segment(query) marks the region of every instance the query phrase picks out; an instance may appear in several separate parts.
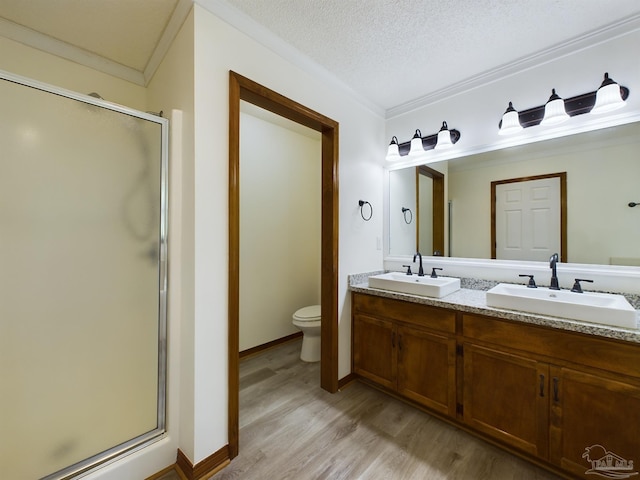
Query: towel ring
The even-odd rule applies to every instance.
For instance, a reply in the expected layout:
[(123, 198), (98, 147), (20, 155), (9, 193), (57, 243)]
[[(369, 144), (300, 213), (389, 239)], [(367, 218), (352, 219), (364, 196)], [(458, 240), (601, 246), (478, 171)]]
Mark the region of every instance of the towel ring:
[[(359, 200), (358, 205), (359, 203), (361, 218), (362, 216), (363, 220), (368, 221), (372, 218), (373, 213), (373, 209), (371, 204), (367, 201), (361, 200)], [(368, 205), (370, 210), (370, 213), (368, 217), (365, 217), (363, 210), (363, 205)]]
[[(413, 215), (411, 209), (404, 207), (402, 207), (402, 211), (405, 223), (407, 224), (411, 224), (413, 219)], [(407, 219), (407, 211), (409, 214), (409, 219)]]

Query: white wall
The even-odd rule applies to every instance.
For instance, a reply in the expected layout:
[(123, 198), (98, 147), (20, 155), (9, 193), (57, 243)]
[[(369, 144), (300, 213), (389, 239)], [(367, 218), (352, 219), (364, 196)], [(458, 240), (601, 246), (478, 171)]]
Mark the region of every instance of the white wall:
[[(195, 10), (195, 254), (197, 259), (195, 275), (195, 412), (195, 452), (192, 461), (198, 462), (227, 443), (227, 347), (228, 189), (228, 95), (229, 69), (234, 71), (340, 122), (340, 133), (339, 320), (339, 375), (344, 376), (350, 372), (350, 311), (346, 307), (348, 274), (380, 268), (382, 261), (382, 250), (377, 250), (376, 238), (382, 234), (382, 160), (377, 154), (384, 146), (384, 121), (345, 95), (336, 91), (255, 42), (196, 4)], [(359, 215), (358, 198), (371, 201), (376, 209), (371, 222), (363, 222)]]
[(170, 120), (169, 200), (168, 265), (169, 282), (168, 317), (168, 381), (169, 391), (168, 402), (170, 414), (167, 427), (174, 447), (168, 462), (157, 464), (150, 471), (154, 472), (174, 462), (177, 445), (189, 458), (193, 458), (195, 446), (195, 422), (194, 403), (196, 354), (195, 349), (195, 300), (194, 296), (195, 268), (194, 240), (195, 236), (194, 186), (194, 126), (193, 122), (194, 102), (194, 17), (191, 11), (148, 86), (149, 104), (156, 110), (163, 110)]
[(320, 133), (299, 125), (260, 109), (252, 108), (254, 114), (241, 112), (240, 123), (240, 269), (239, 347), (241, 351), (273, 341), (299, 331), (292, 323), (292, 314), (299, 308), (320, 303), (321, 255), (321, 142)]

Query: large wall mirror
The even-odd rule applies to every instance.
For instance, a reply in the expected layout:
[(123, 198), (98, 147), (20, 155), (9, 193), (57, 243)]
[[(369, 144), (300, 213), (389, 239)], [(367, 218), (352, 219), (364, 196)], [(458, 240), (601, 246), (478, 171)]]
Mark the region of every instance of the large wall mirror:
[[(492, 209), (495, 201), (491, 186), (511, 179), (537, 178), (562, 174), (566, 176), (565, 190), (556, 208), (566, 210), (556, 217), (563, 220), (564, 262), (589, 264), (640, 266), (640, 205), (634, 208), (628, 205), (640, 201), (640, 122), (628, 124), (430, 164), (429, 169), (443, 173), (444, 202), (436, 208), (444, 216), (444, 256), (486, 259), (496, 258), (495, 241), (492, 237)], [(389, 172), (389, 220), (388, 242), (390, 255), (411, 255), (430, 243), (422, 237), (431, 234), (418, 226), (434, 224), (427, 208), (419, 208), (420, 198), (432, 197), (433, 183), (420, 181), (420, 168), (409, 167)], [(416, 209), (416, 225), (413, 229), (405, 227), (401, 209), (406, 203)], [(537, 235), (534, 218), (532, 232), (525, 235)], [(541, 260), (534, 256), (522, 260)], [(432, 254), (430, 247), (422, 253)]]

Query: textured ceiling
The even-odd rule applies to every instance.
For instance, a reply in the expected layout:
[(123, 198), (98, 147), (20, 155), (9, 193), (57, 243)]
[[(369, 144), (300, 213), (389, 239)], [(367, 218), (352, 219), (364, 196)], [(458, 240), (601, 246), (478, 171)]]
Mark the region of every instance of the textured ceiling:
[(226, 0), (332, 73), (356, 91), (386, 110), (423, 97), (470, 78), (532, 55), (640, 13), (640, 0), (390, 0)]
[[(610, 25), (640, 18), (640, 0), (350, 0), (194, 0), (272, 48), (284, 44), (308, 65), (318, 66), (382, 112), (416, 101), (546, 51), (585, 38)], [(147, 82), (190, 8), (193, 0), (0, 0), (0, 34), (99, 69), (106, 63), (123, 67), (121, 74), (114, 68), (104, 70), (142, 84)], [(278, 41), (265, 41), (265, 35)]]

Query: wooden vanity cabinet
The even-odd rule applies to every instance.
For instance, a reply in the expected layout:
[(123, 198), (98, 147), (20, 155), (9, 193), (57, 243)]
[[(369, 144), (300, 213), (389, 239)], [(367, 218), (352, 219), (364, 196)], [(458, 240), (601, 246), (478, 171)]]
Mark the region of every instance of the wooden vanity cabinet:
[[(581, 478), (593, 478), (593, 474), (586, 475), (585, 471), (591, 468), (591, 462), (607, 456), (607, 452), (611, 452), (612, 461), (622, 459), (628, 463), (632, 461), (635, 468), (625, 472), (637, 472), (640, 465), (640, 382), (636, 379), (632, 379), (605, 372), (586, 371), (565, 367), (552, 366), (550, 373), (551, 386), (550, 435), (550, 459), (552, 463)], [(620, 469), (616, 473), (623, 474), (626, 470)]]
[[(576, 478), (623, 475), (640, 471), (640, 344), (563, 330), (358, 293), (352, 293), (352, 320), (353, 372), (447, 417), (458, 424), (514, 451), (524, 453), (552, 470)], [(591, 470), (598, 460), (612, 465), (611, 471)]]
[(503, 352), (497, 349), (464, 343), (464, 386), (463, 421), (474, 429), (534, 456), (546, 458), (548, 454), (549, 382), (549, 368), (548, 364), (526, 356)]
[(609, 456), (612, 461), (633, 461), (636, 466), (640, 460), (640, 346), (576, 333), (514, 323), (489, 317), (464, 314), (463, 319), (464, 351), (464, 422), (475, 429), (520, 450), (539, 458), (579, 478), (593, 478), (591, 462)]
[(409, 399), (446, 415), (455, 416), (456, 401), (455, 396), (456, 363), (455, 313), (442, 309), (354, 293), (353, 298), (353, 371), (360, 376), (398, 393)]
[(397, 326), (397, 333), (397, 381), (396, 390), (402, 395), (443, 414), (454, 416), (456, 407), (455, 398), (455, 357), (456, 353), (455, 339), (442, 334), (437, 334), (424, 329), (404, 326)]
[(393, 322), (364, 314), (354, 314), (352, 335), (353, 341), (353, 372), (388, 388), (395, 389), (396, 385), (397, 360), (396, 343), (396, 329)]

